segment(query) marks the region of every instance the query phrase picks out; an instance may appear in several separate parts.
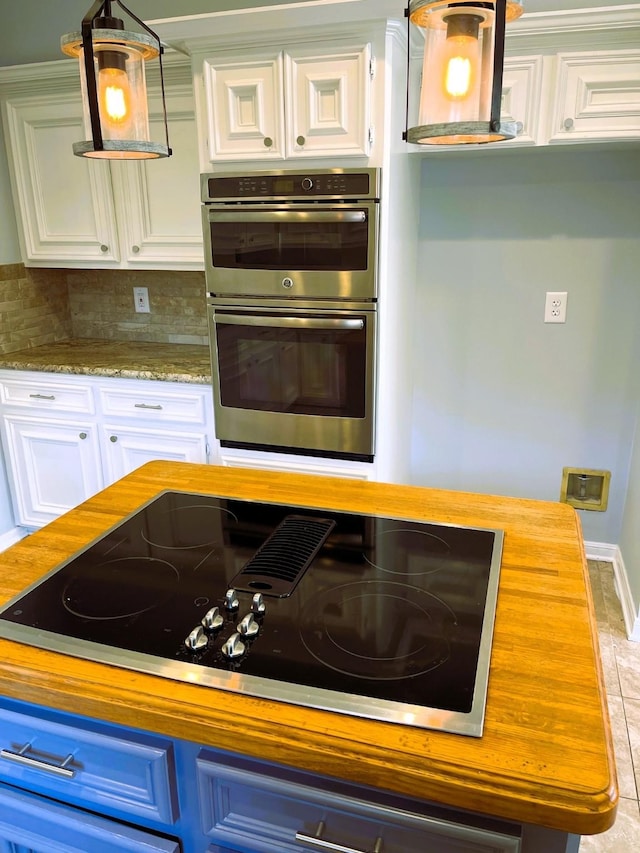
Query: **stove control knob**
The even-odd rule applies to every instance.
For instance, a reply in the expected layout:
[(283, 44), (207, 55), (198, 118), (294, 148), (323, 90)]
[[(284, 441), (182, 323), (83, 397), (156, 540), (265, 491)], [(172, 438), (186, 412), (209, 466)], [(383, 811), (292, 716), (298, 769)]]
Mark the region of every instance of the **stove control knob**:
[(250, 613), (244, 616), (237, 626), (237, 630), (243, 637), (250, 638), (255, 637), (259, 630), (259, 625), (253, 613)]
[(220, 629), (224, 623), (224, 619), (218, 607), (216, 605), (206, 612), (201, 623), (206, 630), (213, 631)]
[(239, 633), (233, 633), (229, 638), (222, 646), (221, 651), (224, 657), (230, 660), (236, 659), (242, 656), (246, 651), (246, 647)]
[(208, 639), (201, 625), (196, 626), (185, 640), (185, 644), (191, 651), (196, 651), (201, 649), (208, 644)]
[(264, 614), (266, 610), (266, 607), (262, 593), (255, 593), (252, 599), (251, 606), (251, 612), (258, 614)]
[(238, 609), (239, 605), (239, 601), (237, 595), (236, 590), (232, 588), (227, 590), (225, 596), (224, 605), (227, 610), (234, 610)]

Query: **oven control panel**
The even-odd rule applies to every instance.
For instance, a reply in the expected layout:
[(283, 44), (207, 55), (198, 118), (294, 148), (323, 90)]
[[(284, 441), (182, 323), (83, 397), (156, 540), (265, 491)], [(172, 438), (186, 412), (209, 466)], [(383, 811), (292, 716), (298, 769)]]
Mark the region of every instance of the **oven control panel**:
[(379, 170), (374, 169), (348, 170), (336, 169), (309, 173), (295, 172), (224, 174), (226, 175), (203, 175), (201, 181), (203, 202), (271, 200), (305, 200), (311, 198), (336, 198), (365, 199), (378, 197)]

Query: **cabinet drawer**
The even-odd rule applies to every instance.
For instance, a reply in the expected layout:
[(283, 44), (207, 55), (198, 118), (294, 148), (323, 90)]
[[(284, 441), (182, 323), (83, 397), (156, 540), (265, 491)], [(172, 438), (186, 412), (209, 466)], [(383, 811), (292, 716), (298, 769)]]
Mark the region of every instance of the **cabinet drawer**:
[(505, 823), (476, 820), (471, 816), (455, 813), (452, 818), (439, 816), (426, 805), (417, 812), (392, 807), (332, 791), (326, 780), (316, 787), (308, 776), (300, 783), (293, 772), (283, 771), (274, 776), (263, 773), (261, 766), (243, 759), (223, 758), (203, 749), (197, 759), (203, 829), (221, 849), (245, 849), (246, 844), (257, 850), (279, 853), (283, 851), (336, 850), (370, 851), (379, 849), (387, 853), (422, 853), (426, 850), (436, 850), (440, 853), (519, 853), (520, 837), (518, 830)]
[(25, 792), (3, 787), (0, 783), (0, 849), (8, 851), (55, 851), (59, 853), (77, 853), (81, 850), (97, 853), (180, 853), (180, 846), (177, 840), (162, 837), (134, 827), (41, 798)]
[(44, 377), (42, 381), (34, 380), (22, 380), (4, 379), (0, 384), (0, 400), (4, 405), (56, 413), (78, 413), (93, 414), (95, 409), (91, 386), (68, 384), (60, 382), (52, 382)]
[(170, 743), (155, 737), (126, 733), (127, 737), (37, 717), (0, 707), (0, 780), (81, 806), (106, 809), (117, 816), (127, 817), (132, 815), (171, 824), (175, 817), (172, 747)]
[(201, 425), (205, 423), (206, 418), (204, 393), (200, 391), (178, 390), (172, 391), (156, 387), (151, 388), (141, 382), (140, 387), (113, 389), (102, 386), (99, 390), (102, 410), (105, 416), (144, 419), (150, 422), (157, 422), (169, 421)]

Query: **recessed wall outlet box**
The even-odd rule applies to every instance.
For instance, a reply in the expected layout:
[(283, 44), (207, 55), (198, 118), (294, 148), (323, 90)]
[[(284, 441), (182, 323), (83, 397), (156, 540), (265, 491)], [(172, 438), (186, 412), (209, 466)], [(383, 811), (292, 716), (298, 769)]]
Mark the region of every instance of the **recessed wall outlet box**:
[(148, 287), (133, 287), (135, 311), (138, 313), (150, 313), (150, 306), (148, 292)]
[(580, 509), (600, 511), (607, 510), (611, 472), (605, 470), (564, 467), (563, 472), (560, 500)]
[(546, 292), (545, 302), (544, 323), (566, 323), (567, 300), (568, 296), (567, 292)]

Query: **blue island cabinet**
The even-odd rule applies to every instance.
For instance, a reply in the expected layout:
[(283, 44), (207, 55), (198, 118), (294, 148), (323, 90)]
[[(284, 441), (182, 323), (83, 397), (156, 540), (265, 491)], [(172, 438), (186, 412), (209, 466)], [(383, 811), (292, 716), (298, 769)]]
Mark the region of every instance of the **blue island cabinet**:
[(337, 853), (537, 853), (576, 853), (579, 837), (448, 808), (430, 802), (415, 800), (212, 748), (8, 699), (0, 699), (0, 851), (27, 853), (187, 853), (296, 853), (326, 851)]

